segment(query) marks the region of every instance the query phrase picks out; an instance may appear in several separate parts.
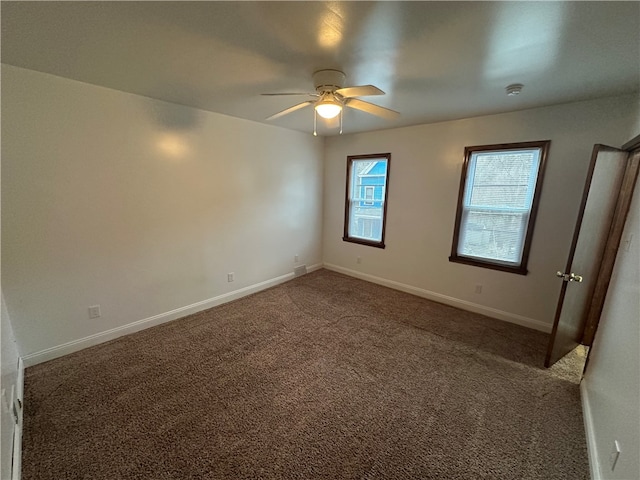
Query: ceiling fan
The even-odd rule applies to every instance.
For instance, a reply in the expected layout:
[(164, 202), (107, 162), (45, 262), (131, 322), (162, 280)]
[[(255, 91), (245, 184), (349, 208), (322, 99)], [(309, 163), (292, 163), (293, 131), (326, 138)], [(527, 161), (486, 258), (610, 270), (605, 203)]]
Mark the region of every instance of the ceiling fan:
[(390, 120), (397, 118), (400, 114), (399, 112), (355, 98), (363, 96), (384, 95), (383, 91), (372, 85), (366, 85), (347, 87), (343, 87), (346, 77), (342, 71), (331, 69), (325, 69), (314, 72), (313, 77), (316, 92), (292, 93), (266, 93), (261, 95), (272, 96), (279, 96), (283, 95), (292, 96), (298, 95), (316, 97), (314, 100), (308, 100), (288, 108), (266, 118), (266, 120), (272, 120), (288, 114), (308, 106), (314, 105), (314, 135), (317, 135), (316, 128), (317, 114), (326, 119), (332, 119), (340, 115), (340, 133), (342, 133), (342, 117), (343, 107), (349, 107)]

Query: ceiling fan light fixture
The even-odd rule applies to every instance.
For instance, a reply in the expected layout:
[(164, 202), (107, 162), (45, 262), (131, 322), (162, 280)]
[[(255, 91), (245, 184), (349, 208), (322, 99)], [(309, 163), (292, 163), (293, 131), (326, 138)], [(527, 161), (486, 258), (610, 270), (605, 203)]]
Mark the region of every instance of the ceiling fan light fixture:
[[(340, 134), (342, 134), (344, 108), (348, 107), (357, 110), (389, 120), (395, 120), (400, 114), (396, 111), (356, 98), (363, 96), (384, 95), (384, 92), (377, 87), (371, 84), (344, 87), (346, 75), (339, 70), (325, 69), (314, 72), (313, 76), (315, 92), (262, 93), (262, 95), (274, 96), (279, 95), (300, 95), (310, 97), (315, 97), (315, 100), (310, 99), (297, 104), (268, 117), (267, 120), (273, 120), (308, 106), (313, 106), (313, 123), (314, 127), (313, 134), (317, 135), (317, 121), (318, 115), (324, 119), (332, 120), (339, 116)], [(336, 121), (327, 123), (328, 128), (335, 126)]]
[(316, 104), (315, 108), (317, 113), (322, 117), (326, 119), (331, 119), (336, 117), (340, 113), (342, 109), (341, 105), (332, 101), (323, 101)]
[(340, 101), (332, 94), (326, 94), (316, 103), (315, 108), (317, 114), (326, 119), (330, 119), (334, 118), (339, 115), (342, 109), (342, 105)]

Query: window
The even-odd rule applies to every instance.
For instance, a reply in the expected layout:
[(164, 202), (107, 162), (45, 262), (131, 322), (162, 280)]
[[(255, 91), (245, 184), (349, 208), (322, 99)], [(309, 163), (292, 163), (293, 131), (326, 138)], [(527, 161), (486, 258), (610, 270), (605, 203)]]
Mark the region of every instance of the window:
[(465, 147), (465, 158), (462, 172), (452, 251), (450, 261), (479, 266), (526, 275), (528, 257), (545, 163), (550, 141), (471, 147)]
[(391, 157), (390, 153), (380, 154), (351, 156), (347, 157), (347, 177), (344, 232), (343, 240), (347, 241), (381, 248), (385, 248), (384, 239), (388, 184), (389, 166)]
[(364, 186), (364, 200), (363, 205), (367, 206), (371, 206), (374, 205), (374, 192), (375, 188), (376, 187), (367, 185), (368, 186)]

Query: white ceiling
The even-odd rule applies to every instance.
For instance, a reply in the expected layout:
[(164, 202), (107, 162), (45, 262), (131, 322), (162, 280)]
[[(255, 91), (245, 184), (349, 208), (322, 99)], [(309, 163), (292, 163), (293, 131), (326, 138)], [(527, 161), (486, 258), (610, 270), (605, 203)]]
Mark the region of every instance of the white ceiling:
[[(343, 132), (348, 133), (435, 122), (640, 91), (640, 2), (152, 2), (1, 2), (1, 62), (197, 108), (307, 132), (313, 132), (313, 109), (306, 108), (267, 123), (265, 118), (307, 98), (303, 97), (266, 97), (260, 93), (313, 91), (312, 73), (318, 69), (335, 68), (347, 73), (347, 85), (375, 84), (388, 94), (383, 97), (365, 97), (369, 101), (402, 112), (398, 120), (388, 121), (351, 109), (345, 111)], [(504, 88), (511, 83), (525, 84), (522, 95), (508, 98)], [(319, 125), (319, 134), (336, 135), (339, 129)]]

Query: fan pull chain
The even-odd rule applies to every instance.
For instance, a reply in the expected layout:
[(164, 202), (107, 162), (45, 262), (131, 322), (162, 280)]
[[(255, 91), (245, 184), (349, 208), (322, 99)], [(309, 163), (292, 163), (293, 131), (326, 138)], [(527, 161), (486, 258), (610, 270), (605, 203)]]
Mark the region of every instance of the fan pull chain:
[(344, 108), (343, 107), (340, 111), (340, 129), (339, 134), (341, 135), (343, 132), (343, 112)]
[(314, 128), (313, 135), (316, 136), (317, 136), (317, 113), (315, 109), (315, 108), (313, 109), (314, 113)]

